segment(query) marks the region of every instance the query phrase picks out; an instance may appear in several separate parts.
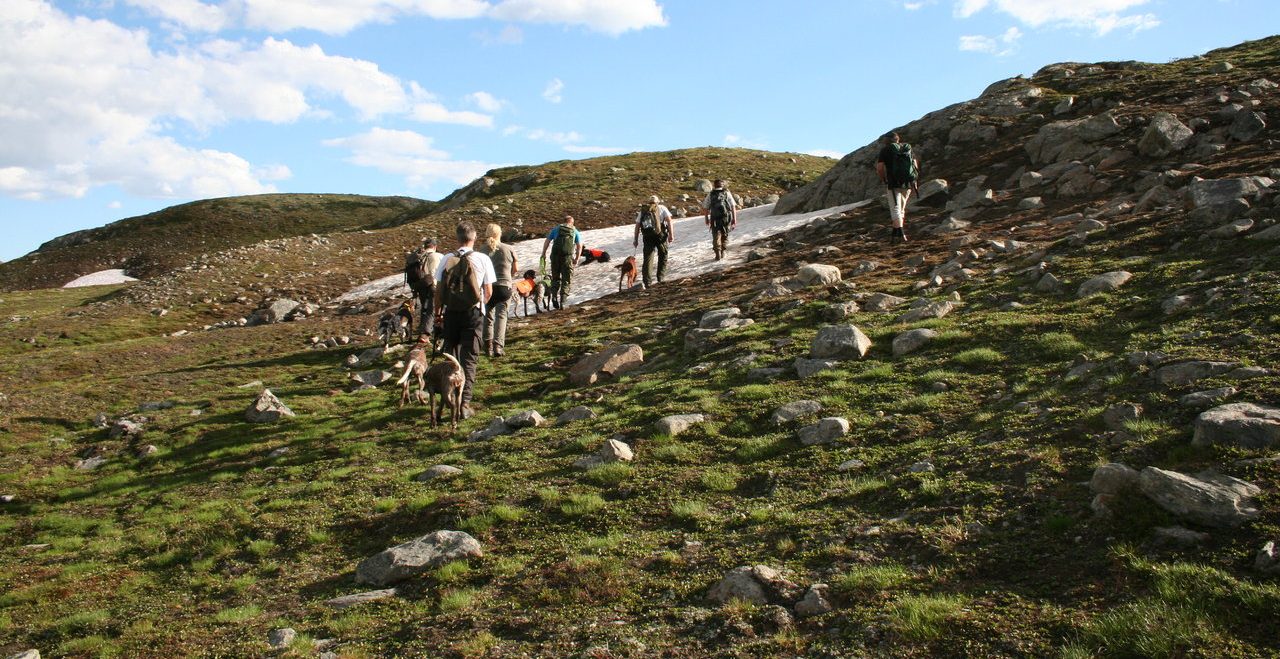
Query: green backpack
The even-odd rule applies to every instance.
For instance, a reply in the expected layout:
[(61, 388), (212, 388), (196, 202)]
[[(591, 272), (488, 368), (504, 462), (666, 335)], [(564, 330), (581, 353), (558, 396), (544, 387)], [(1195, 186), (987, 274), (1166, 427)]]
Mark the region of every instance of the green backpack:
[(665, 228), (651, 207), (647, 206), (643, 206), (640, 211), (640, 219), (639, 223), (642, 231), (646, 237), (652, 241), (665, 242), (666, 236)]
[(714, 189), (711, 193), (709, 208), (710, 219), (718, 224), (718, 226), (727, 225), (733, 213), (733, 205), (730, 201), (731, 197), (729, 193), (726, 189)]
[(573, 226), (566, 224), (560, 224), (558, 228), (557, 236), (553, 242), (552, 251), (553, 255), (561, 257), (573, 257), (576, 243), (576, 230)]
[(914, 182), (917, 178), (918, 174), (911, 145), (904, 143), (894, 143), (889, 145), (891, 156), (889, 167), (890, 178), (894, 182), (901, 184)]
[(458, 262), (446, 270), (445, 281), (446, 285), (445, 306), (452, 309), (468, 309), (478, 304), (482, 298), (470, 257), (466, 255), (453, 255), (458, 258)]

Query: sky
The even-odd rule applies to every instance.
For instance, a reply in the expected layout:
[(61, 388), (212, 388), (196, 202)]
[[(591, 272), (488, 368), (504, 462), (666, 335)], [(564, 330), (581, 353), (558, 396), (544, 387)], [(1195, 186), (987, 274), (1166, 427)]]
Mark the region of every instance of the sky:
[(198, 199), (270, 192), (404, 195), (437, 200), (493, 167), (712, 145), (841, 156), (932, 110), (975, 97), (992, 82), (1063, 61), (1139, 60), (1165, 62), (1273, 34), (1280, 25), (1280, 2), (1270, 0), (535, 0), (0, 0), (0, 260), (14, 259), (56, 236)]

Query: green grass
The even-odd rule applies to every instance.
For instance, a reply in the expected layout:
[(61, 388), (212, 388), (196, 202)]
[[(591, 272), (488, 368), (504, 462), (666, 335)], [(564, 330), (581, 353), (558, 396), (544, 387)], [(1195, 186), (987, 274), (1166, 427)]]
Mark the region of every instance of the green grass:
[(593, 467), (585, 472), (583, 476), (584, 480), (602, 487), (609, 487), (616, 486), (634, 475), (635, 469), (630, 463), (622, 462), (613, 462)]
[(241, 606), (223, 609), (214, 614), (212, 619), (216, 622), (226, 624), (241, 623), (249, 621), (262, 615), (263, 611), (258, 605), (251, 604)]
[(847, 593), (851, 596), (858, 593), (889, 591), (899, 589), (911, 582), (911, 573), (902, 565), (895, 563), (885, 563), (881, 564), (854, 566), (839, 576), (833, 584), (838, 590)]
[(962, 614), (966, 602), (965, 598), (952, 595), (909, 595), (898, 598), (888, 609), (888, 617), (894, 630), (908, 639), (916, 641), (926, 641), (941, 638)]
[(728, 492), (736, 489), (739, 480), (741, 476), (739, 471), (735, 468), (731, 466), (724, 466), (706, 470), (701, 476), (700, 481), (703, 487), (708, 490), (714, 492)]
[(972, 369), (983, 369), (1002, 364), (1006, 359), (1002, 352), (989, 348), (973, 348), (956, 354), (951, 358), (956, 364)]
[(1064, 332), (1050, 332), (1035, 337), (1034, 342), (1039, 353), (1050, 359), (1062, 360), (1071, 359), (1087, 350), (1087, 346), (1070, 333)]
[(583, 494), (571, 494), (560, 503), (560, 512), (569, 517), (582, 517), (598, 511), (605, 507), (606, 503), (598, 494), (590, 493)]

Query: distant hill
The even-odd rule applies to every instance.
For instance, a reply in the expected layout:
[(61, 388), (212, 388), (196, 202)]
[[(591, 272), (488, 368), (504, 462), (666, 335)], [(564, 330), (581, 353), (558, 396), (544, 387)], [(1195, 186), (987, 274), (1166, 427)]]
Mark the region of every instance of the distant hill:
[(391, 221), (403, 216), (430, 211), (434, 203), (409, 197), (376, 197), (340, 194), (275, 194), (204, 200), (171, 207), (150, 214), (120, 220), (102, 227), (71, 233), (49, 241), (32, 253), (0, 265), (0, 287), (6, 290), (57, 287), (78, 276), (105, 269), (122, 268), (134, 277), (147, 278), (185, 264), (198, 255), (277, 238), (359, 229)]

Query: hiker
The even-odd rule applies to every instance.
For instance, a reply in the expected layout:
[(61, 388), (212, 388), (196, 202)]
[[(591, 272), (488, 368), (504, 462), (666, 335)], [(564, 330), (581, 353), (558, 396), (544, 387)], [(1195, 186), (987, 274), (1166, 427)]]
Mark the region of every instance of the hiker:
[(582, 260), (579, 265), (587, 265), (594, 262), (606, 263), (610, 261), (610, 256), (607, 251), (601, 249), (587, 248), (582, 249)]
[(903, 242), (907, 242), (904, 228), (906, 207), (911, 193), (914, 189), (918, 193), (918, 162), (915, 158), (910, 144), (902, 143), (898, 132), (891, 132), (886, 137), (886, 145), (880, 150), (875, 166), (878, 176), (887, 187), (892, 225), (891, 240), (898, 237)]
[(713, 188), (708, 194), (702, 204), (704, 211), (704, 223), (711, 229), (714, 260), (718, 261), (723, 258), (727, 247), (728, 233), (736, 227), (736, 212), (738, 204), (732, 193), (725, 188), (723, 179), (716, 179), (713, 183)]
[(437, 322), (442, 324), (443, 351), (452, 354), (462, 365), (465, 377), (463, 393), (463, 418), (469, 418), (473, 413), (471, 404), (477, 357), (481, 348), (481, 334), (486, 305), (492, 294), (496, 276), (491, 259), (473, 249), (477, 235), (475, 227), (470, 222), (462, 221), (456, 226), (457, 251), (442, 259), (435, 273), (435, 279), (440, 285), (436, 287), (434, 302), (437, 310)]
[(652, 195), (648, 204), (641, 204), (635, 220), (635, 230), (632, 247), (638, 246), (643, 235), (643, 252), (642, 285), (646, 290), (651, 284), (651, 266), (653, 254), (657, 251), (657, 268), (656, 277), (657, 283), (661, 283), (665, 275), (669, 244), (674, 242), (674, 235), (671, 212), (663, 204), (657, 195)]
[(550, 265), (551, 281), (548, 291), (555, 309), (561, 309), (569, 295), (574, 267), (581, 254), (583, 246), (580, 233), (574, 226), (574, 218), (570, 215), (566, 215), (562, 223), (551, 230), (544, 242), (541, 259), (543, 265), (547, 264), (547, 251), (551, 248), (551, 260)]
[(443, 256), (436, 251), (438, 241), (434, 236), (424, 239), (421, 246), (406, 255), (405, 272), (405, 282), (418, 302), (419, 326), (418, 335), (430, 335), (434, 328), (434, 298), (436, 281), (433, 274), (437, 269)]
[(511, 246), (501, 242), (502, 230), (498, 224), (491, 223), (486, 226), (484, 242), (476, 251), (488, 255), (492, 263), (496, 277), (491, 298), (487, 301), (482, 336), (484, 355), (491, 357), (499, 357), (504, 356), (505, 336), (508, 313), (508, 303), (512, 294), (512, 279), (517, 272), (517, 259)]

